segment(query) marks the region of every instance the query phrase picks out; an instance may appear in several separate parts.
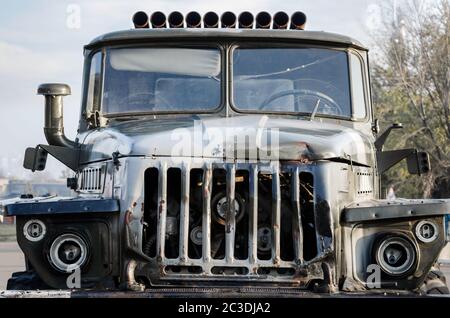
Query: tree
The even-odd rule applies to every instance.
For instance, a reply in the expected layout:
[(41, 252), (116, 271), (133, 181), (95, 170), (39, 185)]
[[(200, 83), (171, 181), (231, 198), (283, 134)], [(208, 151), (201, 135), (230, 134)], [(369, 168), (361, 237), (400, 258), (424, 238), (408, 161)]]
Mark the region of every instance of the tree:
[(413, 147), (425, 150), (430, 153), (432, 172), (425, 176), (409, 176), (404, 163), (391, 169), (382, 179), (385, 186), (393, 185), (399, 195), (409, 197), (419, 196), (428, 197), (450, 197), (450, 111), (449, 107), (450, 97), (450, 5), (448, 0), (428, 1), (407, 0), (399, 7), (395, 7), (395, 2), (384, 6), (381, 11), (382, 26), (373, 34), (375, 46), (374, 62), (372, 68), (373, 93), (376, 116), (386, 125), (396, 121), (404, 123), (405, 128), (402, 133), (396, 133), (385, 146), (396, 149), (407, 147)]

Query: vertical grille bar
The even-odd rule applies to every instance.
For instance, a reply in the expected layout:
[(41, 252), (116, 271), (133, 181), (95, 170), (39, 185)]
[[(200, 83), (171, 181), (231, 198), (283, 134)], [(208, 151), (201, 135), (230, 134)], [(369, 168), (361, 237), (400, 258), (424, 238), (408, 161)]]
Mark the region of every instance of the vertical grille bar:
[(204, 171), (203, 184), (203, 210), (202, 229), (203, 251), (202, 253), (204, 262), (209, 262), (211, 257), (211, 249), (210, 240), (211, 232), (210, 228), (211, 224), (211, 199), (212, 185), (213, 173), (211, 164), (207, 164)]
[(89, 170), (88, 168), (86, 172), (87, 180), (87, 190), (90, 190), (91, 189), (91, 185), (90, 181), (91, 173), (90, 175)]
[(299, 180), (300, 171), (298, 167), (293, 169), (291, 177), (291, 187), (292, 195), (291, 193), (293, 212), (293, 217), (292, 228), (294, 248), (295, 257), (295, 261), (299, 264), (303, 264), (303, 235), (301, 215), (300, 204), (300, 178)]
[(226, 261), (229, 263), (233, 261), (234, 256), (235, 234), (236, 225), (235, 214), (235, 177), (236, 169), (234, 163), (227, 166), (226, 186), (227, 188), (227, 208), (225, 212), (225, 235), (226, 243), (225, 247)]
[(99, 191), (102, 187), (102, 177), (103, 173), (102, 172), (102, 168), (99, 168), (98, 179), (98, 189)]
[(183, 166), (181, 176), (181, 195), (180, 218), (180, 237), (179, 250), (180, 259), (183, 263), (187, 260), (188, 252), (189, 222), (189, 210), (190, 188), (190, 168), (188, 164)]
[(257, 260), (257, 242), (258, 220), (258, 172), (257, 165), (252, 165), (249, 172), (249, 188), (249, 232), (249, 257), (250, 263), (255, 264)]
[(97, 188), (98, 190), (101, 189), (101, 183), (102, 169), (100, 168), (96, 169), (98, 170), (97, 177)]
[(277, 264), (280, 260), (280, 237), (281, 215), (281, 204), (280, 185), (280, 181), (279, 168), (277, 167), (272, 175), (272, 211), (273, 233), (272, 258), (272, 260)]
[(158, 216), (157, 239), (157, 254), (159, 259), (162, 260), (164, 259), (165, 243), (166, 224), (167, 206), (167, 163), (161, 163), (159, 171), (159, 177), (158, 202)]

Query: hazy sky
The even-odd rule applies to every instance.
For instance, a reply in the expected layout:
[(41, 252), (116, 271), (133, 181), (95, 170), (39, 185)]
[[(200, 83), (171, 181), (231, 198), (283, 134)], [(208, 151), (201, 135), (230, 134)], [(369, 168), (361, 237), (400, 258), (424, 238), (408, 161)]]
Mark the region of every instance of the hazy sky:
[[(307, 28), (311, 30), (321, 30), (345, 34), (354, 37), (367, 44), (369, 40), (366, 30), (376, 16), (378, 0), (342, 0), (338, 1), (324, 0), (261, 0), (257, 1), (221, 0), (193, 0), (189, 1), (173, 0), (155, 0), (151, 1), (135, 0), (122, 1), (116, 0), (58, 0), (17, 0), (15, 1), (3, 1), (0, 13), (0, 126), (2, 130), (0, 137), (0, 167), (14, 175), (27, 176), (21, 167), (23, 154), (26, 147), (46, 142), (42, 130), (43, 124), (44, 98), (36, 95), (36, 88), (42, 82), (63, 82), (72, 86), (72, 95), (65, 98), (65, 124), (66, 134), (71, 138), (75, 138), (80, 108), (81, 80), (83, 56), (82, 51), (84, 45), (100, 34), (132, 27), (131, 16), (135, 11), (144, 10), (149, 13), (158, 10), (168, 13), (175, 10), (185, 13), (192, 10), (196, 10), (203, 14), (210, 9), (219, 13), (230, 10), (236, 13), (246, 10), (256, 13), (263, 10), (273, 13), (281, 9), (289, 13), (300, 10), (306, 13), (308, 17)], [(71, 17), (80, 9), (80, 25)], [(58, 175), (58, 167), (51, 163), (54, 173)]]

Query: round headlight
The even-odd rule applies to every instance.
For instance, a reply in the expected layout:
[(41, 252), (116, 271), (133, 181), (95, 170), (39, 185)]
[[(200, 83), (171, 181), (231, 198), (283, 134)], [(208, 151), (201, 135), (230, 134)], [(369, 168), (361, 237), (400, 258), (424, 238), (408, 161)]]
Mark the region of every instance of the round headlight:
[(388, 236), (378, 242), (375, 253), (376, 262), (386, 274), (394, 276), (399, 276), (407, 274), (411, 270), (415, 263), (416, 259), (416, 250), (413, 244), (410, 240), (400, 236)]
[(421, 241), (425, 243), (430, 243), (434, 241), (435, 241), (438, 236), (438, 229), (435, 223), (434, 223), (430, 221), (420, 221), (416, 226), (415, 231), (417, 238)]
[(26, 222), (23, 228), (23, 233), (26, 239), (32, 242), (37, 242), (41, 240), (45, 236), (46, 232), (46, 226), (41, 220), (33, 219)]
[(88, 253), (88, 247), (86, 243), (80, 236), (71, 233), (67, 233), (59, 236), (54, 240), (50, 248), (49, 256), (51, 264), (58, 270), (64, 272), (69, 272), (84, 265), (87, 259)]

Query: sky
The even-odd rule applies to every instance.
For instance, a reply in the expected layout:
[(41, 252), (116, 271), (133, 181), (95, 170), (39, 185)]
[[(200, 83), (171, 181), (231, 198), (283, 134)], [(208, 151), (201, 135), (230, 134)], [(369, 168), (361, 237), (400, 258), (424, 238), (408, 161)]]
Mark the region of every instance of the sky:
[[(307, 29), (328, 31), (352, 36), (366, 45), (370, 45), (370, 38), (367, 31), (376, 25), (379, 0), (342, 0), (338, 1), (324, 0), (260, 0), (256, 1), (228, 0), (193, 0), (189, 1), (173, 0), (127, 0), (23, 0), (7, 1), (3, 0), (0, 16), (0, 126), (2, 130), (0, 134), (0, 173), (19, 178), (29, 178), (31, 174), (22, 168), (23, 153), (26, 147), (33, 147), (40, 143), (46, 143), (42, 128), (44, 119), (44, 98), (35, 94), (39, 83), (52, 82), (61, 82), (69, 84), (72, 89), (72, 95), (64, 99), (65, 130), (68, 138), (75, 139), (81, 100), (81, 84), (83, 61), (83, 46), (100, 34), (132, 28), (131, 18), (134, 12), (142, 10), (150, 14), (154, 11), (162, 11), (167, 14), (175, 10), (186, 13), (194, 9), (202, 14), (208, 11), (222, 12), (231, 11), (238, 13), (245, 10), (255, 13), (263, 10), (272, 13), (282, 10), (290, 14), (295, 11), (304, 11), (308, 17)], [(47, 174), (53, 177), (59, 177), (62, 167), (55, 160), (49, 160)]]

